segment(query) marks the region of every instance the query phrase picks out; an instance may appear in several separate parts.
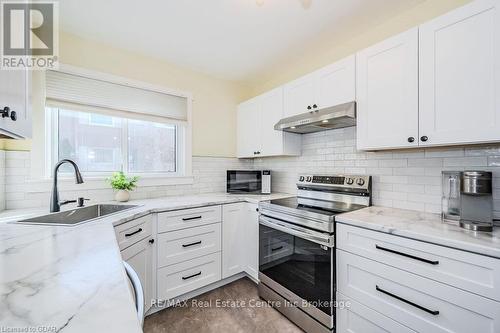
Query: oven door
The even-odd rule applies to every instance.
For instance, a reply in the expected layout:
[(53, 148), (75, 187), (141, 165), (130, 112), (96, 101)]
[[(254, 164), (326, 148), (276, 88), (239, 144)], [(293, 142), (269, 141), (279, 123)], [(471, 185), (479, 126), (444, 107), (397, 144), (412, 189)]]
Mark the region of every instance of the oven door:
[(227, 193), (260, 194), (262, 191), (262, 171), (248, 170), (227, 170)]
[(260, 282), (266, 285), (327, 327), (333, 328), (334, 322), (334, 270), (335, 264), (333, 235), (318, 232), (263, 215), (259, 216), (259, 276)]

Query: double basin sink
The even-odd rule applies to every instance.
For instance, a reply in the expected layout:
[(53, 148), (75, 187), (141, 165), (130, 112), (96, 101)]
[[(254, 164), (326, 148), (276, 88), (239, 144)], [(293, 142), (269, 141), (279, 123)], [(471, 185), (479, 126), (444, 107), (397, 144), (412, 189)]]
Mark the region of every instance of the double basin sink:
[(41, 216), (26, 219), (18, 221), (15, 223), (24, 224), (57, 226), (72, 226), (92, 221), (104, 217), (138, 207), (138, 205), (126, 205), (104, 204), (98, 204), (90, 206), (75, 209)]

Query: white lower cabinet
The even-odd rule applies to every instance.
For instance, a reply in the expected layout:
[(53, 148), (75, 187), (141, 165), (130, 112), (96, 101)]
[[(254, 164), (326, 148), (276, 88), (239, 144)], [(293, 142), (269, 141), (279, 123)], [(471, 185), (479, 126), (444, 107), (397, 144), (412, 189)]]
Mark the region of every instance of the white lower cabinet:
[(238, 203), (223, 205), (223, 215), (222, 232), (223, 236), (222, 255), (222, 277), (226, 278), (239, 273), (245, 272), (253, 278), (258, 280), (258, 264), (259, 260), (258, 255), (259, 251), (258, 246), (259, 241), (258, 218), (258, 205), (247, 203)]
[[(156, 262), (157, 298), (161, 300), (169, 300), (178, 297), (226, 278), (245, 272), (254, 279), (258, 280), (259, 248), (259, 216), (257, 204), (241, 202), (230, 204), (203, 207), (166, 212), (158, 214), (158, 226)], [(129, 229), (137, 231), (143, 225), (138, 222), (123, 227), (121, 233)]]
[[(378, 325), (371, 317), (376, 311), (380, 318), (386, 317), (417, 332), (476, 332), (489, 333), (500, 332), (500, 302), (496, 301), (495, 296), (485, 297), (479, 294), (488, 288), (478, 288), (480, 277), (473, 278), (474, 272), (488, 273), (486, 266), (495, 267), (497, 263), (492, 263), (479, 257), (474, 261), (483, 267), (479, 271), (472, 265), (469, 253), (356, 227), (349, 227), (339, 224), (337, 230), (337, 291), (350, 300), (357, 302), (367, 309), (351, 310), (347, 314), (338, 310), (337, 326), (342, 328), (339, 332), (356, 332), (348, 327), (362, 328), (371, 323), (383, 327), (381, 331), (394, 332), (393, 326)], [(491, 286), (489, 290), (495, 290), (493, 281), (489, 281)], [(379, 249), (389, 248), (392, 252)], [(354, 231), (360, 229), (360, 234)], [(454, 254), (452, 259), (449, 253)]]
[(253, 279), (258, 280), (259, 262), (259, 219), (258, 204), (246, 203), (244, 210), (244, 218), (243, 220), (245, 224), (244, 232), (245, 236), (245, 250), (246, 266), (245, 270), (247, 274), (253, 278)]
[(244, 271), (246, 266), (245, 249), (245, 237), (244, 226), (245, 228), (244, 213), (245, 203), (226, 204), (223, 207), (222, 237), (223, 241), (222, 248), (222, 278), (226, 278)]
[(154, 297), (153, 292), (153, 288), (155, 281), (155, 277), (153, 269), (153, 244), (150, 238), (147, 237), (121, 251), (122, 259), (130, 265), (136, 272), (142, 284), (144, 295), (144, 308), (145, 312), (149, 310), (151, 306)]
[(174, 265), (163, 267), (158, 270), (158, 298), (162, 300), (168, 300), (218, 281), (221, 279), (221, 257), (220, 252), (186, 261)]

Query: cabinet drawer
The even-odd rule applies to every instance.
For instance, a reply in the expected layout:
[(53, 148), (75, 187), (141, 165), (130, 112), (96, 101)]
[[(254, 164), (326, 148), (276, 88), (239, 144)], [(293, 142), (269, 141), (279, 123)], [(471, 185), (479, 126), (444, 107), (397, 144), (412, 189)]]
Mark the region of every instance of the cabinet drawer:
[(152, 232), (152, 215), (148, 215), (143, 217), (124, 223), (115, 227), (115, 232), (118, 243), (120, 250), (124, 249), (147, 237), (151, 236)]
[(221, 252), (216, 253), (177, 264), (165, 267), (158, 270), (158, 298), (164, 300), (168, 300), (194, 290), (215, 282), (221, 280)]
[(342, 333), (414, 333), (415, 331), (383, 315), (378, 312), (363, 305), (337, 292), (337, 304), (345, 304), (345, 306), (340, 307), (336, 306), (336, 333)]
[(167, 266), (199, 257), (216, 252), (221, 251), (221, 223), (216, 223), (208, 225), (164, 233), (158, 235), (158, 267)]
[(399, 269), (337, 249), (337, 261), (338, 291), (370, 308), (375, 309), (382, 314), (419, 332), (447, 332), (466, 333), (471, 332), (492, 333), (500, 331), (500, 303), (438, 282), (421, 277)]
[(177, 230), (219, 222), (222, 220), (221, 205), (216, 206), (211, 206), (189, 209), (166, 212), (158, 214), (158, 232), (165, 232)]
[(473, 293), (500, 301), (500, 260), (489, 257), (423, 242), (361, 228), (341, 224), (337, 224), (337, 248), (393, 266)]

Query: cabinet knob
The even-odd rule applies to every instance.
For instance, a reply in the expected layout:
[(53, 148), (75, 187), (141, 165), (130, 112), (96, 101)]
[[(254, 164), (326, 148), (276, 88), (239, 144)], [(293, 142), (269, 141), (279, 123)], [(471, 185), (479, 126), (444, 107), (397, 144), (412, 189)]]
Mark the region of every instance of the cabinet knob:
[(2, 109), (4, 110), (0, 110), (0, 115), (1, 113), (2, 118), (9, 117), (10, 115), (10, 107), (6, 106)]
[(313, 108), (310, 106), (308, 106), (307, 109), (310, 110)]
[(427, 136), (423, 136), (419, 139), (423, 142), (424, 142), (428, 141), (428, 137)]
[(154, 239), (150, 239), (149, 242), (151, 244), (152, 244), (156, 241)]
[(415, 140), (415, 138), (414, 137), (410, 137), (407, 139), (409, 143), (413, 143)]
[(259, 208), (254, 209), (257, 211), (255, 212), (259, 212)]
[(10, 116), (10, 117), (12, 121), (16, 121), (17, 119), (17, 115), (16, 111), (11, 111)]
[(315, 104), (314, 103), (313, 108), (317, 108), (319, 107)]

